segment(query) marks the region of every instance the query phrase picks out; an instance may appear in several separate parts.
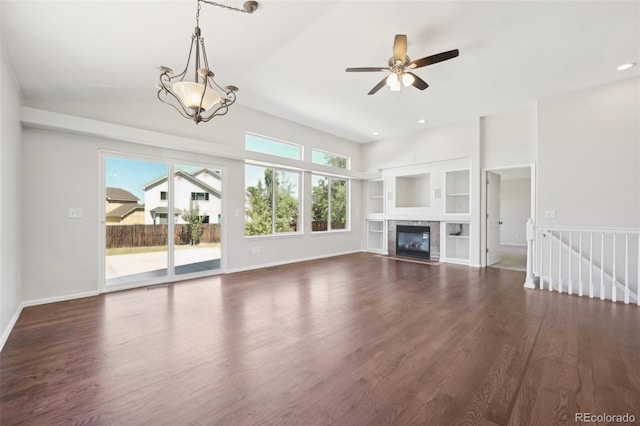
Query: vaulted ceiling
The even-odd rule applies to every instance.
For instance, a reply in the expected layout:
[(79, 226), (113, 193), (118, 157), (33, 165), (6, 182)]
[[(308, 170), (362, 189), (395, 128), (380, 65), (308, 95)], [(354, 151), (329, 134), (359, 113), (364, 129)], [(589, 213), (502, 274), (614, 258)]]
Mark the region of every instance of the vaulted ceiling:
[[(361, 143), (417, 131), (423, 126), (434, 126), (513, 109), (540, 99), (640, 74), (640, 67), (617, 72), (619, 64), (640, 61), (640, 2), (634, 1), (364, 1), (287, 1), (263, 0), (253, 16), (203, 4), (200, 20), (210, 62), (220, 84), (239, 86), (238, 103)], [(159, 64), (178, 69), (184, 66), (195, 21), (196, 0), (158, 1), (1, 1), (2, 47), (27, 100), (42, 98), (88, 99), (154, 99)], [(414, 59), (457, 48), (460, 57), (415, 71), (431, 86), (423, 92), (411, 87), (392, 93), (386, 87), (371, 97), (366, 93), (384, 77), (384, 73), (345, 73), (346, 67), (385, 66), (392, 53), (393, 35), (401, 33), (408, 36), (408, 55)], [(224, 4), (242, 8), (242, 1), (230, 0)]]

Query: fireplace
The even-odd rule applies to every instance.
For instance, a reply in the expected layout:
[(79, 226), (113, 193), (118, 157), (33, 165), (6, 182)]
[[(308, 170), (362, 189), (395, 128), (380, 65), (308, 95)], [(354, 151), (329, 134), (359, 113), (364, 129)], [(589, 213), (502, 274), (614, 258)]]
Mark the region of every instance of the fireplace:
[(430, 259), (430, 226), (420, 226), (398, 225), (396, 227), (396, 255), (423, 259)]

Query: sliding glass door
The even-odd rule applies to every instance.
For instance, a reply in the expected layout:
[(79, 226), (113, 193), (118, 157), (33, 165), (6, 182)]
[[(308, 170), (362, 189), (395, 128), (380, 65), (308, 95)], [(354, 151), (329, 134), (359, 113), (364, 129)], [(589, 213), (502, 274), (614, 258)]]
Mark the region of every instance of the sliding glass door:
[(222, 184), (221, 170), (186, 165), (176, 165), (174, 176), (174, 212), (177, 216), (174, 235), (175, 250), (174, 255), (174, 270), (176, 275), (181, 275), (206, 271), (220, 270), (221, 250)]
[(220, 168), (195, 165), (179, 164), (169, 161), (115, 155), (103, 153), (105, 180), (103, 191), (105, 200), (104, 235), (104, 267), (106, 288), (111, 289), (149, 285), (213, 273), (221, 269), (222, 172)]

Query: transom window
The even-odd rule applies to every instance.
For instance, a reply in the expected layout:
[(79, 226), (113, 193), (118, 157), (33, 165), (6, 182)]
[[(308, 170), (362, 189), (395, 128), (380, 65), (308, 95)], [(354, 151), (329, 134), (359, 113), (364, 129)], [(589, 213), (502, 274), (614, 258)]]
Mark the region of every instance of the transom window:
[(268, 154), (276, 156), (298, 160), (302, 160), (302, 146), (287, 142), (273, 139), (249, 133), (245, 133), (245, 149), (251, 151)]
[(312, 151), (312, 163), (341, 168), (344, 169), (350, 169), (350, 158), (314, 149)]

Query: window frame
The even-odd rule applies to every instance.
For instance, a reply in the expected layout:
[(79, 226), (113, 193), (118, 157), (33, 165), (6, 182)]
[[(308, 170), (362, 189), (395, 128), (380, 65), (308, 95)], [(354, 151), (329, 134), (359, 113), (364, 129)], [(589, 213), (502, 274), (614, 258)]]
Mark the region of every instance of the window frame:
[[(191, 195), (191, 201), (209, 201), (209, 192), (193, 192), (192, 190)], [(201, 194), (202, 198), (198, 198)]]
[[(296, 160), (300, 161), (304, 159), (304, 146), (302, 145), (276, 138), (266, 136), (250, 132), (245, 132), (245, 142), (244, 147), (246, 151), (254, 152), (256, 153), (268, 155), (280, 158), (284, 158), (292, 160)], [(285, 155), (281, 155), (267, 150), (261, 150), (251, 149), (247, 147), (247, 137), (257, 138), (261, 139), (267, 143), (270, 143), (288, 146), (297, 149), (297, 157), (293, 157)]]
[[(245, 181), (244, 185), (245, 191), (245, 222), (244, 238), (268, 238), (303, 235), (304, 215), (300, 213), (303, 212), (303, 199), (304, 177), (304, 173), (300, 170), (293, 169), (279, 166), (271, 165), (249, 162), (245, 162)], [(295, 173), (298, 178), (296, 184), (298, 189), (297, 204), (297, 210), (298, 214), (296, 231), (282, 232), (277, 232), (277, 192), (272, 187), (271, 196), (271, 232), (267, 234), (262, 234), (248, 235), (246, 232), (247, 214), (247, 201), (246, 194), (247, 190), (246, 171), (248, 166), (260, 167), (264, 169), (272, 169), (274, 175), (279, 172)], [(274, 179), (272, 182), (275, 187), (276, 180)]]
[[(317, 235), (329, 233), (347, 232), (351, 232), (351, 222), (350, 218), (351, 208), (350, 192), (351, 181), (349, 178), (329, 175), (320, 173), (312, 172), (311, 177), (310, 216), (313, 223), (313, 216), (312, 212), (314, 203), (313, 198), (314, 177), (319, 177), (324, 179), (327, 183), (327, 229), (315, 231), (312, 229), (311, 233)], [(332, 223), (331, 216), (332, 181), (344, 181), (346, 189), (345, 200), (345, 227), (340, 229), (332, 229), (331, 224)]]

